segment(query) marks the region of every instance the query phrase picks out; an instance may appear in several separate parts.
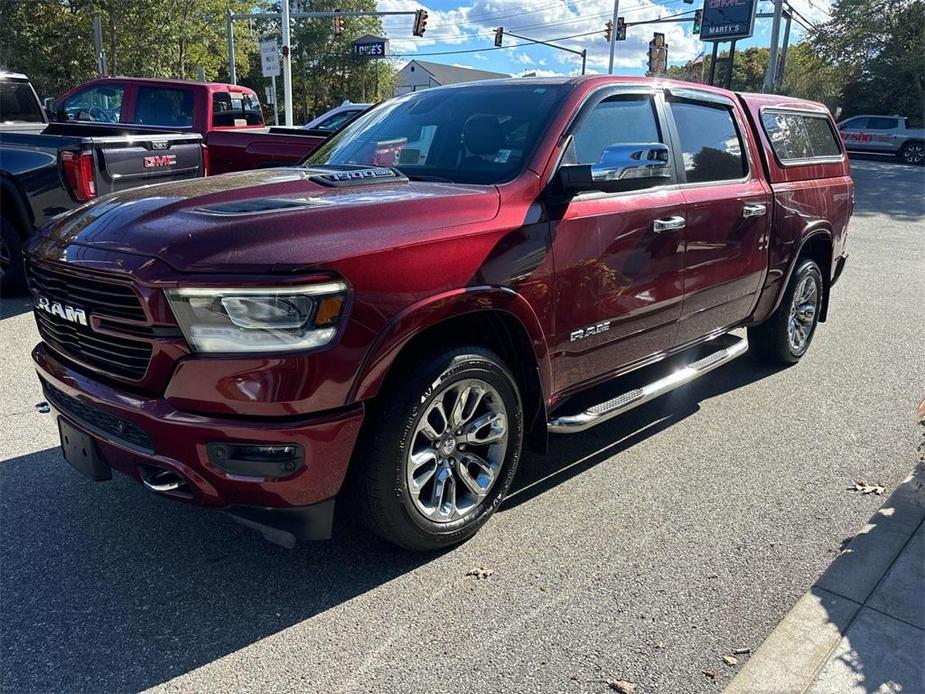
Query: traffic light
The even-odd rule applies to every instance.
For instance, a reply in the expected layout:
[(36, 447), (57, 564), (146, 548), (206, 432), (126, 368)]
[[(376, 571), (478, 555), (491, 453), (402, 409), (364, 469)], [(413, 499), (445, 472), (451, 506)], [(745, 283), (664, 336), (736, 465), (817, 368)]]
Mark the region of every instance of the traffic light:
[(620, 41), (626, 40), (626, 25), (624, 17), (619, 17), (617, 21), (616, 31), (616, 35), (615, 40)]
[[(343, 32), (343, 16), (335, 15), (333, 19), (334, 29), (334, 33), (335, 37), (341, 36)], [(334, 11), (339, 13), (339, 9)]]
[(414, 26), (413, 29), (413, 35), (419, 37), (423, 36), (426, 29), (426, 25), (428, 17), (428, 11), (420, 9), (415, 12)]
[(667, 68), (668, 47), (665, 41), (665, 34), (656, 32), (649, 43), (648, 56), (648, 72), (653, 75), (659, 75), (664, 73)]
[(692, 31), (694, 35), (699, 35), (701, 32), (703, 10), (699, 9), (694, 12), (693, 27)]
[(494, 45), (501, 48), (503, 40), (503, 27), (498, 27), (495, 31)]
[(609, 44), (612, 40), (613, 23), (609, 19), (605, 24), (605, 30), (604, 32), (606, 40)]

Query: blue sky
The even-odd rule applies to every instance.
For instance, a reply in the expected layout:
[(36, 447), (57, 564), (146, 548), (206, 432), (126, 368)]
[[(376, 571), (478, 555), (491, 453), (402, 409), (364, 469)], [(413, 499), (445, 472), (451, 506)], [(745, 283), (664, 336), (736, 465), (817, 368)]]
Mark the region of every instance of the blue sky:
[[(580, 57), (539, 45), (523, 45), (523, 41), (505, 37), (505, 49), (461, 52), (493, 48), (494, 29), (499, 26), (532, 38), (559, 42), (573, 49), (588, 48), (588, 72), (606, 73), (609, 49), (603, 33), (605, 22), (611, 17), (614, 0), (470, 0), (460, 3), (447, 0), (431, 0), (421, 3), (410, 0), (377, 0), (380, 11), (427, 9), (429, 16), (424, 38), (411, 36), (412, 17), (388, 17), (385, 22), (391, 53), (403, 56), (395, 62), (401, 66), (409, 57), (517, 75), (535, 71), (538, 75), (579, 74)], [(704, 49), (708, 52), (712, 46), (691, 35), (691, 24), (664, 24), (629, 27), (627, 40), (616, 44), (615, 74), (640, 75), (646, 71), (647, 46), (654, 30), (666, 33), (670, 64), (684, 64)], [(681, 0), (621, 0), (619, 14), (629, 22), (668, 16), (702, 7), (703, 0), (695, 0), (695, 4), (686, 4)], [(829, 0), (792, 0), (793, 6), (811, 22), (825, 21)], [(771, 20), (757, 19), (753, 38), (738, 43), (739, 48), (755, 45), (768, 46)], [(795, 22), (791, 31), (791, 43), (798, 41), (804, 31)], [(771, 1), (760, 0), (759, 12), (772, 10)], [(589, 36), (563, 38), (592, 32)]]

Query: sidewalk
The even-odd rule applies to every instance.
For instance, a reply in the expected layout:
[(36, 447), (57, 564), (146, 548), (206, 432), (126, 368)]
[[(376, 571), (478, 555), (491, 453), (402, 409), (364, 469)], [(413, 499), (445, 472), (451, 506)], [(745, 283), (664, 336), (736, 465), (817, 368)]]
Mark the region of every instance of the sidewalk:
[(725, 694), (853, 694), (884, 693), (925, 694), (925, 513), (925, 466), (921, 464), (901, 485), (806, 594), (795, 605), (727, 687)]

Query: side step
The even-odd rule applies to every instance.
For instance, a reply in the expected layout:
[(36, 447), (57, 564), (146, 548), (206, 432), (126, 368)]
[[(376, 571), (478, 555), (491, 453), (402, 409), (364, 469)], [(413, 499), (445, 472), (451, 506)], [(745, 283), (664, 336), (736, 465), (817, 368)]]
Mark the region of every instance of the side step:
[[(722, 337), (735, 342), (724, 341), (725, 346), (662, 378), (590, 407), (579, 413), (552, 418), (548, 424), (548, 430), (553, 433), (567, 434), (581, 432), (641, 405), (657, 397), (688, 383), (744, 354), (748, 348), (747, 339), (726, 334)], [(709, 347), (709, 342), (704, 346)]]

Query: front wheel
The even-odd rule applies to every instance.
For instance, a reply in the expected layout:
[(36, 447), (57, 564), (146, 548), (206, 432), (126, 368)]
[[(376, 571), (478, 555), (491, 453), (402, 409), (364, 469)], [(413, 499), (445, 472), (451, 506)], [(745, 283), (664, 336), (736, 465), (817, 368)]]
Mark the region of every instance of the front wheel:
[(921, 142), (912, 142), (904, 144), (899, 153), (899, 158), (905, 163), (913, 165), (922, 165), (925, 161), (925, 143)]
[(766, 322), (748, 329), (749, 350), (761, 360), (779, 364), (793, 364), (800, 360), (809, 348), (818, 322), (823, 292), (822, 274), (818, 265), (811, 259), (802, 259), (791, 277), (780, 305)]
[(355, 454), (355, 469), (360, 515), (366, 527), (396, 545), (415, 550), (438, 550), (461, 542), (472, 536), (496, 510), (511, 484), (521, 453), (523, 434), (523, 412), (517, 383), (500, 357), (480, 346), (432, 351), (387, 388), (368, 416), (370, 420)]

